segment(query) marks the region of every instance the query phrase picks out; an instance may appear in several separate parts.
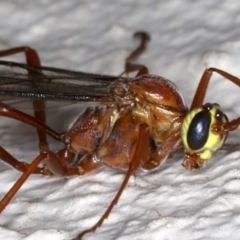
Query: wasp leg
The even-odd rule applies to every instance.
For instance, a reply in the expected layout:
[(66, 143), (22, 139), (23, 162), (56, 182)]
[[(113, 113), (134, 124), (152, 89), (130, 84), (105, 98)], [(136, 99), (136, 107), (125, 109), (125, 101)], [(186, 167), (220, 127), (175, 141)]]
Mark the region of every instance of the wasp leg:
[(33, 49), (27, 46), (22, 46), (20, 47), (11, 48), (9, 49), (0, 51), (0, 57), (3, 57), (12, 55), (20, 53), (24, 53), (25, 55), (27, 64), (34, 66), (40, 66), (40, 59), (38, 53)]
[[(65, 146), (60, 150), (53, 156), (51, 156), (51, 159), (45, 161), (47, 165), (46, 169), (55, 174), (72, 175), (78, 174), (82, 175), (97, 169), (103, 165), (98, 161), (96, 161), (95, 152), (104, 142), (111, 132), (108, 126), (113, 126), (117, 115), (115, 107), (90, 107), (85, 110), (75, 122), (71, 128), (62, 135), (64, 140)], [(64, 172), (59, 171), (59, 163), (63, 168)]]
[(165, 141), (158, 146), (156, 146), (154, 142), (151, 143), (150, 148), (150, 154), (149, 158), (146, 158), (145, 161), (141, 162), (141, 167), (146, 170), (152, 170), (158, 167), (166, 160), (172, 157), (175, 151), (182, 147), (180, 146), (179, 145), (180, 133), (178, 129), (176, 129)]
[(15, 109), (7, 105), (0, 102), (0, 115), (8, 117), (21, 121), (30, 125), (34, 127), (39, 130), (39, 131), (49, 135), (55, 139), (59, 141), (63, 141), (62, 136), (63, 135), (56, 132), (37, 119), (29, 115)]
[[(104, 166), (100, 163), (94, 160), (94, 159), (93, 155), (88, 154), (90, 155), (86, 155), (82, 158), (80, 163), (79, 163), (77, 167), (78, 173), (78, 174), (83, 175), (90, 172), (94, 171), (101, 168), (102, 167)], [(69, 170), (70, 172), (70, 169)]]
[(84, 155), (79, 161), (78, 159), (76, 166), (71, 166), (74, 158), (78, 156), (66, 147), (59, 151), (55, 154), (49, 151), (48, 156), (44, 161), (47, 164), (40, 170), (42, 170), (41, 174), (45, 175), (49, 175), (53, 174), (62, 176), (83, 175), (98, 169), (102, 167), (103, 165), (95, 160), (93, 156), (94, 155), (88, 154)]
[(129, 166), (128, 170), (122, 183), (116, 195), (107, 209), (98, 222), (92, 227), (80, 233), (76, 239), (74, 240), (80, 240), (87, 233), (94, 232), (97, 228), (101, 226), (103, 222), (109, 215), (113, 208), (117, 203), (130, 178), (132, 174), (134, 174), (137, 169), (142, 161), (145, 161), (146, 158), (148, 158), (149, 150), (149, 137), (150, 139), (149, 129), (147, 125), (142, 123), (139, 127), (139, 133), (137, 145), (133, 156)]
[[(0, 159), (9, 164), (13, 167), (19, 171), (24, 172), (28, 169), (29, 165), (29, 164), (25, 162), (21, 162), (17, 160), (9, 153), (3, 148), (0, 145)], [(43, 172), (43, 168), (37, 167), (36, 167), (33, 172), (34, 173), (38, 174), (42, 174)]]
[[(20, 53), (24, 53), (25, 55), (26, 61), (28, 65), (33, 66), (41, 66), (41, 64), (39, 56), (36, 50), (33, 49), (27, 46), (21, 46), (23, 47), (18, 47), (9, 49), (2, 51), (0, 51), (0, 57), (2, 57), (16, 54)], [(45, 103), (44, 101), (40, 100), (34, 100), (33, 102), (34, 112), (34, 116), (39, 120), (44, 123), (46, 123)], [(40, 152), (42, 151), (49, 150), (46, 135), (46, 133), (39, 130), (37, 130), (39, 139), (39, 146)], [(38, 74), (37, 73), (30, 70), (28, 70), (30, 76), (35, 76)]]
[[(47, 126), (37, 119), (29, 115), (15, 109), (9, 106), (2, 103), (0, 103), (0, 115), (13, 118), (28, 124), (34, 127), (40, 131), (51, 136), (52, 137), (57, 140), (60, 141), (64, 142), (64, 135), (56, 132), (52, 129)], [(49, 167), (35, 169), (37, 170), (32, 173), (40, 173), (44, 175), (48, 175), (53, 173), (59, 175), (67, 175), (66, 172), (67, 172), (58, 157), (55, 157), (55, 155), (49, 153), (49, 159), (50, 160), (46, 159), (47, 166), (49, 163)], [(14, 158), (5, 150), (0, 148), (0, 155), (1, 159), (15, 168), (20, 171), (22, 171), (26, 170), (28, 165), (27, 163), (23, 163), (19, 161)], [(44, 152), (50, 152), (48, 151), (44, 150), (46, 151)]]
[(150, 39), (150, 36), (145, 32), (136, 32), (133, 37), (140, 38), (140, 44), (125, 60), (125, 69), (123, 73), (121, 75), (125, 74), (129, 74), (129, 73), (134, 71), (138, 71), (137, 76), (142, 76), (140, 75), (148, 74), (149, 72), (147, 67), (143, 65), (139, 64), (133, 63), (146, 49), (147, 45), (147, 43)]
[(206, 93), (208, 86), (210, 80), (213, 72), (215, 72), (219, 74), (228, 80), (232, 82), (238, 86), (240, 86), (240, 79), (222, 70), (215, 68), (209, 68), (205, 70), (200, 80), (196, 91), (192, 102), (191, 109), (197, 108), (202, 106)]
[(0, 204), (0, 213), (1, 213), (11, 200), (20, 188), (30, 175), (30, 174), (34, 173), (34, 171), (39, 167), (37, 167), (40, 162), (47, 157), (48, 154), (46, 153), (42, 153), (37, 157), (32, 161), (32, 162), (27, 168), (21, 176), (15, 183), (13, 186), (4, 197), (1, 201)]

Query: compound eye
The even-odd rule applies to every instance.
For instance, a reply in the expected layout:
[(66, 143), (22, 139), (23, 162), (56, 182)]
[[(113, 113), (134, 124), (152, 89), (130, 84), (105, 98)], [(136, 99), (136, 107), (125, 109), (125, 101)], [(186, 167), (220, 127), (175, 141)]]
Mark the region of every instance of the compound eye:
[(189, 127), (187, 134), (187, 139), (188, 145), (191, 149), (196, 150), (200, 149), (204, 146), (208, 139), (209, 135), (209, 129), (211, 122), (211, 114), (207, 111), (203, 111), (199, 112), (195, 115), (190, 124)]
[(188, 113), (184, 119), (181, 129), (181, 136), (184, 147), (187, 154), (191, 155), (196, 154), (196, 156), (205, 161), (211, 157), (213, 152), (220, 148), (226, 139), (229, 132), (222, 132), (214, 131), (217, 129), (216, 126), (221, 126), (228, 122), (229, 122), (227, 117), (221, 110), (219, 105), (214, 103), (214, 104), (207, 103), (200, 108), (193, 109)]

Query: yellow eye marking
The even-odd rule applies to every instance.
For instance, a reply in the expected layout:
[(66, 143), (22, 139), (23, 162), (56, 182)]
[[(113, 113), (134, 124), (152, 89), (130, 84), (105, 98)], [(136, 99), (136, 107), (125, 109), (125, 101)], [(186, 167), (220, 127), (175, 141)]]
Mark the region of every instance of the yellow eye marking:
[[(186, 116), (183, 122), (181, 132), (182, 141), (185, 149), (185, 152), (190, 155), (195, 154), (199, 155), (201, 159), (206, 160), (207, 160), (212, 157), (212, 153), (222, 146), (223, 143), (227, 135), (228, 134), (218, 133), (214, 131), (213, 130), (214, 126), (216, 126), (219, 122), (222, 123), (228, 122), (227, 121), (220, 109), (220, 106), (217, 104), (213, 104), (210, 109), (209, 105), (203, 106), (203, 107), (191, 110)], [(198, 112), (199, 113), (204, 111), (208, 111), (210, 114), (206, 116), (210, 116), (210, 125), (208, 129), (201, 129), (201, 133), (203, 133), (203, 135), (207, 137), (205, 142), (201, 147), (197, 149), (193, 149), (188, 145), (192, 144), (188, 141), (190, 141), (188, 134), (189, 129), (192, 127), (191, 123), (192, 123), (194, 119), (196, 123), (198, 121), (197, 116)], [(194, 141), (195, 136), (191, 137), (191, 142), (192, 140)], [(199, 126), (201, 123), (202, 119), (199, 119)], [(198, 141), (198, 139), (195, 140)]]

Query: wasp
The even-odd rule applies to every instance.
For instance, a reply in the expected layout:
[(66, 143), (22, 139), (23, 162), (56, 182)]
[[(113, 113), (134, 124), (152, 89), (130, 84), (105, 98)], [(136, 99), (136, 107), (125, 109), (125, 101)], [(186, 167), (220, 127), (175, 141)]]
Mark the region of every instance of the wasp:
[[(209, 68), (204, 71), (197, 88), (190, 108), (187, 107), (180, 92), (174, 83), (162, 77), (150, 75), (147, 67), (134, 61), (144, 52), (150, 37), (146, 32), (137, 32), (134, 36), (140, 38), (140, 44), (125, 60), (124, 72), (118, 76), (111, 76), (72, 71), (42, 66), (37, 51), (29, 47), (21, 47), (13, 48), (0, 52), (0, 57), (21, 53), (25, 54), (27, 64), (5, 61), (0, 61), (0, 115), (18, 120), (36, 128), (39, 140), (39, 155), (30, 163), (18, 161), (6, 150), (0, 146), (0, 159), (22, 173), (20, 177), (0, 202), (0, 211), (1, 213), (26, 180), (32, 174), (71, 176), (76, 175), (84, 175), (102, 168), (108, 167), (125, 173), (125, 177), (114, 198), (105, 212), (94, 226), (80, 233), (75, 239), (81, 239), (87, 233), (93, 232), (100, 227), (118, 201), (130, 178), (139, 169), (150, 171), (156, 170), (162, 163), (180, 149), (184, 149), (185, 155), (182, 165), (187, 169), (200, 168), (211, 158), (213, 153), (222, 146), (226, 139), (229, 131), (233, 131), (240, 125), (240, 118), (229, 120), (217, 103), (203, 103), (209, 82), (214, 72), (240, 87), (240, 79), (220, 69), (214, 68)], [(64, 101), (83, 104), (90, 103), (94, 106), (87, 107), (69, 129), (62, 133), (58, 133), (46, 125), (45, 101)], [(32, 99), (34, 116), (29, 115), (17, 109), (11, 103), (17, 99)], [(56, 152), (50, 150), (47, 140), (47, 135), (63, 143), (64, 147)], [(127, 77), (130, 72), (137, 71), (136, 77)], [(45, 165), (38, 165), (43, 161)]]

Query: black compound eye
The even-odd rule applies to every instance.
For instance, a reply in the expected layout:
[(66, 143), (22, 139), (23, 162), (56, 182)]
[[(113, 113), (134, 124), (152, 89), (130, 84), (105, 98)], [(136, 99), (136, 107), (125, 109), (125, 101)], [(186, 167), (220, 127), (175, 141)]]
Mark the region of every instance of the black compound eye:
[(207, 141), (209, 134), (209, 129), (211, 122), (211, 114), (207, 111), (202, 111), (198, 113), (197, 113), (191, 122), (187, 133), (187, 139), (188, 145), (191, 149), (196, 150), (200, 149), (204, 146)]

